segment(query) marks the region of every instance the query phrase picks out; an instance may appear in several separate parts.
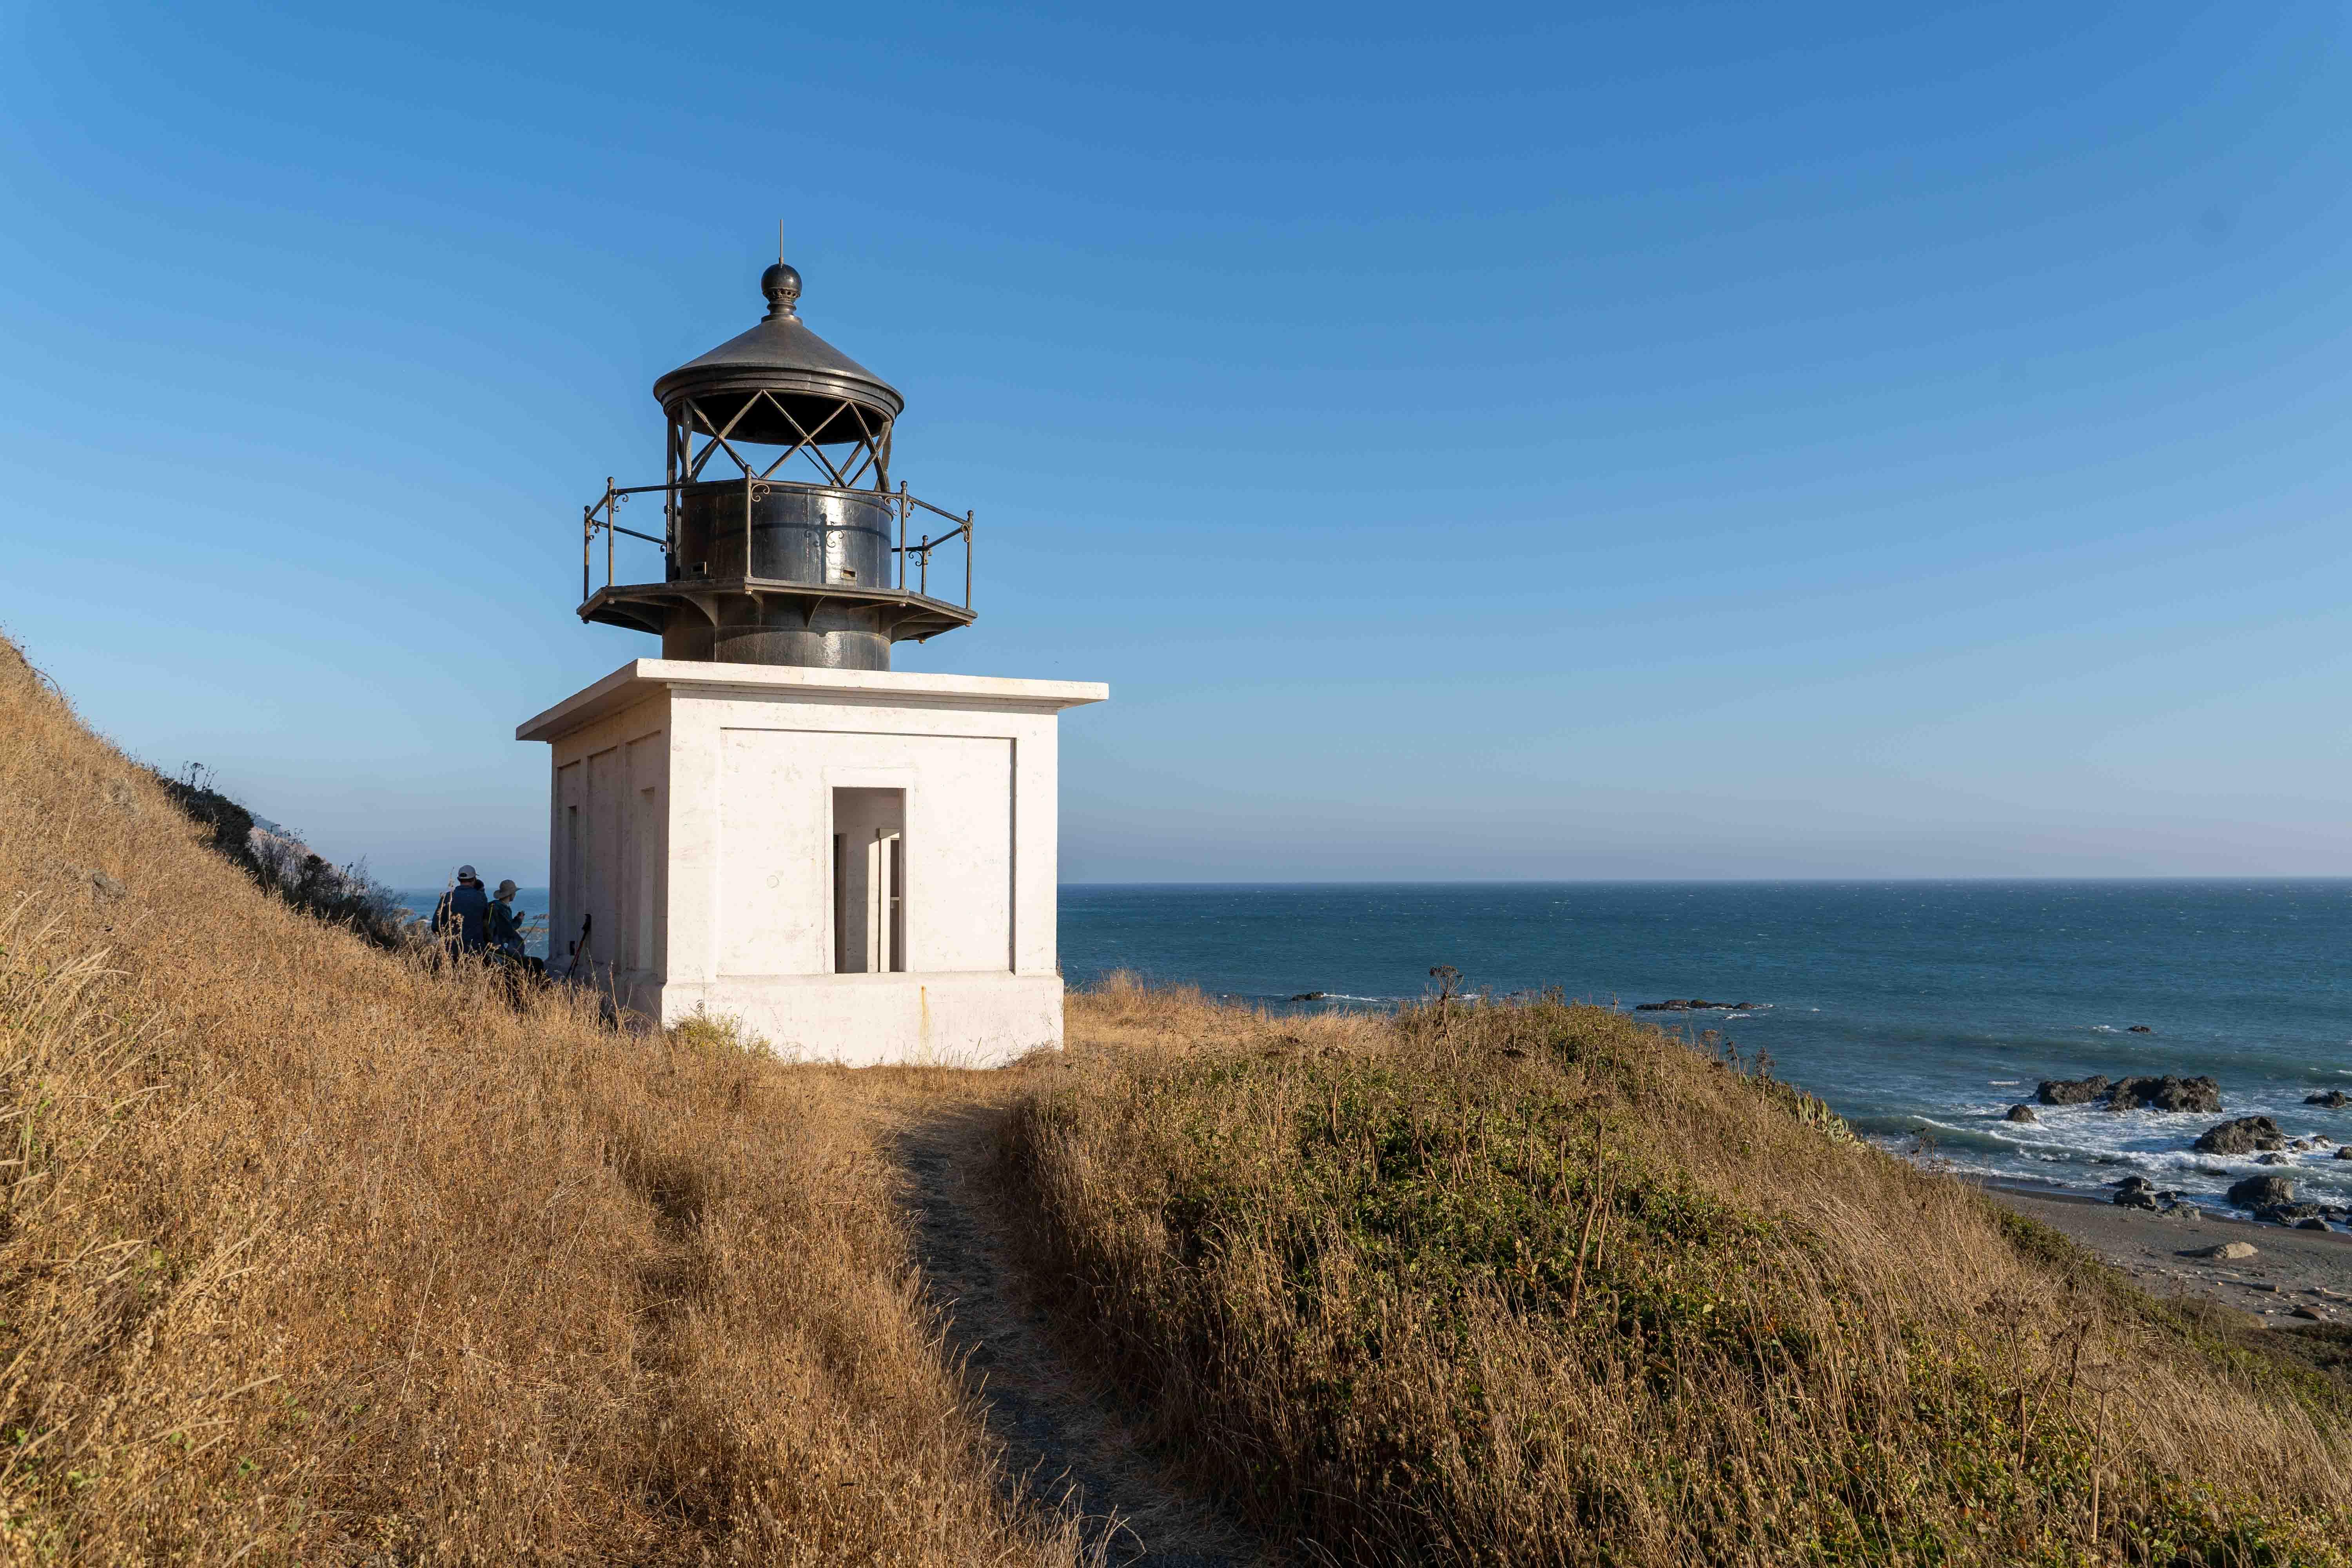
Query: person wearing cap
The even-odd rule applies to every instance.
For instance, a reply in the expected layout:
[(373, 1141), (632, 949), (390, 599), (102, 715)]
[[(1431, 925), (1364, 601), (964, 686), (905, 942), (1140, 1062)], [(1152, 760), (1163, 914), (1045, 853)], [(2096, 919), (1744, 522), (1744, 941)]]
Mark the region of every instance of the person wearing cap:
[(513, 906), (513, 901), (519, 891), (517, 884), (510, 879), (499, 882), (487, 910), (487, 936), (490, 948), (518, 959), (524, 955), (524, 941), (520, 919)]
[(455, 886), (442, 895), (433, 919), (433, 926), (453, 951), (479, 953), (485, 949), (487, 918), (490, 900), (472, 865), (458, 867)]

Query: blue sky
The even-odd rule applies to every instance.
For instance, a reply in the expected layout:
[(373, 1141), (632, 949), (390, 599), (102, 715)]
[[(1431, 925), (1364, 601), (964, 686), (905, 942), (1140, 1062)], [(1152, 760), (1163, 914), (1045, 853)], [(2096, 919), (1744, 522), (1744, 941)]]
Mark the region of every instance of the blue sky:
[(152, 7), (99, 3), (0, 9), (1, 623), (117, 742), (165, 766), (202, 760), (242, 799), (398, 883), (437, 881), (458, 858), (532, 882), (544, 868), (544, 750), (511, 740), (514, 723), (654, 644), (574, 619), (578, 512), (606, 476), (658, 477), (654, 376), (751, 324), (780, 217), (811, 326), (907, 393), (896, 467), (919, 492), (980, 514), (979, 626), (899, 654), (899, 668), (1109, 680), (1115, 700), (1065, 719), (1064, 873), (1070, 880), (2352, 873), (2345, 694), (2352, 666), (2352, 72), (2340, 5), (2126, 5), (1167, 8)]

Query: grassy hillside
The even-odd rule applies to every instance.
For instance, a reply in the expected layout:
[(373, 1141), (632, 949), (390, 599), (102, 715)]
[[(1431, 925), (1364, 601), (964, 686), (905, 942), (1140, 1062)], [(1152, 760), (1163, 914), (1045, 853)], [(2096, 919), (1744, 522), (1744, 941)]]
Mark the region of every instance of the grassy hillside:
[(1035, 1302), (1060, 1310), (1107, 1392), (1074, 1423), (1147, 1431), (1297, 1563), (2352, 1563), (2343, 1386), (2137, 1295), (2056, 1238), (1864, 1146), (1803, 1096), (1611, 1013), (1557, 1002), (1433, 1005), (1401, 1017), (1281, 1020), (1122, 984), (1071, 999), (1069, 1052), (999, 1075), (781, 1067), (711, 1028), (621, 1032), (562, 991), (513, 1002), (479, 973), (436, 971), (299, 912), (219, 855), (153, 779), (88, 731), (13, 648), (0, 646), (0, 1563), (1076, 1563), (1090, 1556), (1073, 1521), (1016, 1501), (949, 1333), (909, 1252), (908, 1130), (1002, 1115), (1015, 1215), (1026, 1215)]
[(1099, 1352), (1153, 1403), (1160, 1434), (1276, 1536), (1318, 1542), (1317, 1560), (1500, 1563), (2126, 1563), (2168, 1564), (2344, 1563), (2352, 1533), (2338, 1385), (2279, 1365), (2131, 1291), (2056, 1237), (2008, 1217), (1960, 1184), (1924, 1173), (1857, 1143), (1813, 1101), (1608, 1011), (1550, 1001), (1420, 1008), (1398, 1022), (1265, 1020), (1176, 995), (1118, 987), (1073, 1003), (1074, 1038), (1090, 1039), (1013, 1126), (1009, 1152), (1036, 1201), (1039, 1267), (1071, 1282)]
[(0, 1562), (120, 1563), (944, 1563), (1069, 1562), (1067, 1530), (1001, 1503), (994, 1466), (911, 1275), (887, 1168), (839, 1072), (780, 1068), (709, 1037), (618, 1035), (558, 995), (515, 1009), (479, 977), (436, 975), (291, 910), (218, 856), (149, 777), (85, 730), (14, 648), (0, 643)]

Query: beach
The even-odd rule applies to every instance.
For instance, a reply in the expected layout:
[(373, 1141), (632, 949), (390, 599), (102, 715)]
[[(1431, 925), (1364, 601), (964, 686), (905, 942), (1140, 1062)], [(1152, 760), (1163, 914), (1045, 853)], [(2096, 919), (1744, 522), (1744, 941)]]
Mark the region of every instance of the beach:
[[(1996, 1202), (2065, 1235), (2160, 1299), (2199, 1299), (2258, 1320), (2266, 1327), (2297, 1327), (2313, 1321), (2352, 1324), (2352, 1236), (2230, 1218), (2190, 1208), (2162, 1215), (2072, 1194), (2037, 1192), (1989, 1184), (1982, 1190)], [(2252, 1245), (2253, 1256), (2233, 1259), (2189, 1256), (2199, 1250), (2232, 1242)], [(2297, 1317), (2298, 1307), (2313, 1316)]]

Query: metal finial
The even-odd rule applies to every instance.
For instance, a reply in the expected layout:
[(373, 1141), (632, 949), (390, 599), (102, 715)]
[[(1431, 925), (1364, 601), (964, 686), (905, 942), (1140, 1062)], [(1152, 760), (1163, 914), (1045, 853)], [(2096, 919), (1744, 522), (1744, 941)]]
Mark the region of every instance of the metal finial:
[(802, 291), (802, 279), (796, 269), (780, 260), (763, 271), (760, 288), (771, 305), (767, 319), (793, 318), (796, 314), (794, 305)]

